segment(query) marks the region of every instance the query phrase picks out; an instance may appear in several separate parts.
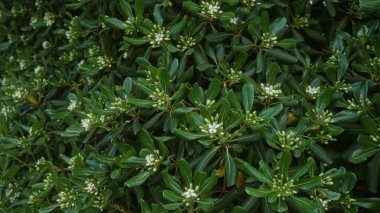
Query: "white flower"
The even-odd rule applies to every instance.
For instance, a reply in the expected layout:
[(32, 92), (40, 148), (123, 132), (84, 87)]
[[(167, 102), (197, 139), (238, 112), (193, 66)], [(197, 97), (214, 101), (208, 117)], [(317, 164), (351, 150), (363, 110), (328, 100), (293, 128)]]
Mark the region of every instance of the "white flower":
[(46, 22), (46, 26), (52, 26), (54, 24), (55, 20), (55, 16), (54, 14), (50, 12), (46, 12), (44, 16), (44, 21)]
[(314, 99), (315, 99), (318, 94), (320, 90), (320, 88), (318, 85), (317, 87), (313, 87), (309, 85), (308, 87), (307, 85), (305, 92), (309, 95)]
[(62, 191), (58, 194), (59, 198), (57, 201), (61, 209), (67, 208), (74, 207), (75, 205), (76, 199), (77, 201), (77, 196), (73, 189), (67, 189), (63, 191)]
[(85, 184), (87, 185), (84, 187), (84, 191), (88, 192), (86, 193), (97, 195), (99, 192), (99, 188), (101, 187), (99, 187), (101, 183), (98, 181), (94, 179), (86, 179)]
[(199, 186), (197, 186), (194, 188), (193, 189), (193, 184), (189, 184), (191, 185), (189, 187), (185, 187), (185, 191), (181, 194), (184, 198), (184, 202), (187, 203), (190, 201), (188, 200), (193, 200), (197, 198), (199, 196), (196, 191), (199, 190)]
[(282, 93), (281, 89), (278, 88), (280, 88), (280, 84), (273, 85), (265, 84), (262, 83), (261, 85), (263, 92), (262, 92), (265, 97), (269, 99), (277, 97)]
[(155, 161), (154, 156), (153, 154), (148, 154), (145, 158), (147, 168), (148, 167), (154, 165), (154, 159)]
[(39, 66), (37, 66), (36, 68), (35, 66), (34, 72), (35, 74), (39, 74), (42, 69), (43, 71), (43, 67)]
[(91, 122), (89, 118), (84, 118), (86, 119), (81, 119), (81, 125), (85, 130), (89, 130), (91, 123)]
[(48, 41), (44, 41), (42, 44), (42, 46), (44, 49), (48, 49), (50, 47), (50, 43)]
[(238, 25), (237, 24), (239, 20), (237, 17), (232, 17), (231, 19), (230, 17), (229, 23), (234, 25)]
[(75, 100), (70, 100), (70, 103), (68, 107), (66, 108), (70, 111), (74, 110), (77, 106), (77, 103), (79, 103)]
[(161, 46), (164, 41), (166, 41), (170, 40), (170, 34), (168, 30), (167, 31), (165, 27), (163, 27), (155, 25), (153, 25), (153, 28), (151, 32), (147, 37), (150, 41), (150, 43), (152, 46), (153, 47), (157, 47)]
[(206, 124), (201, 127), (201, 131), (205, 133), (210, 134), (211, 137), (214, 137), (216, 135), (223, 135), (223, 124), (218, 122), (218, 115), (214, 117), (211, 117), (210, 121), (209, 119), (205, 119)]
[(201, 4), (201, 14), (204, 16), (208, 17), (210, 19), (215, 19), (217, 15), (222, 13), (221, 6), (220, 7), (219, 2), (211, 1), (212, 2), (202, 1)]
[(20, 90), (16, 90), (12, 95), (13, 98), (16, 99), (21, 99), (23, 96)]

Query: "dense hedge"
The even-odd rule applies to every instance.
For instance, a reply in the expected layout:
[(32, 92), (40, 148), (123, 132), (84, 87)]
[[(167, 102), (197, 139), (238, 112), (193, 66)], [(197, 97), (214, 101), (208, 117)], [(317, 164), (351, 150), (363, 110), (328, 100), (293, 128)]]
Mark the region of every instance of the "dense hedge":
[(55, 0), (47, 1), (1, 0), (0, 5), (0, 208), (2, 212), (170, 212), (377, 212), (380, 207), (380, 57), (379, 0), (213, 0), (209, 1), (151, 0), (97, 0)]

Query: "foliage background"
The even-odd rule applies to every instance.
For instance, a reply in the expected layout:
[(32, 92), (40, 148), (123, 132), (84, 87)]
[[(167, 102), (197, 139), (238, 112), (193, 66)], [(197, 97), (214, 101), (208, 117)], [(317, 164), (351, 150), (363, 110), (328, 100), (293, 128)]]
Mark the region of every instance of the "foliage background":
[(186, 212), (326, 212), (375, 212), (380, 206), (379, 190), (380, 174), (380, 59), (379, 18), (380, 4), (379, 0), (301, 0), (289, 1), (283, 0), (163, 1), (123, 0), (97, 1), (14, 1), (0, 1), (0, 108), (0, 209), (4, 212), (163, 212), (167, 211)]

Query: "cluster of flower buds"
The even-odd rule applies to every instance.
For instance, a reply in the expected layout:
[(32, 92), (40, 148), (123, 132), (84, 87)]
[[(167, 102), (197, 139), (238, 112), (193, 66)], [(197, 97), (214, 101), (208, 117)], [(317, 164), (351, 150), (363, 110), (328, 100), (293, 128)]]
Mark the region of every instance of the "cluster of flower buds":
[(169, 41), (170, 39), (170, 34), (168, 30), (164, 27), (159, 26), (155, 25), (153, 25), (153, 29), (152, 29), (150, 34), (147, 35), (147, 38), (150, 42), (153, 48), (158, 47), (162, 45), (164, 41)]
[(215, 1), (202, 1), (201, 4), (201, 15), (211, 20), (217, 18), (217, 15), (222, 13), (221, 6), (219, 2)]

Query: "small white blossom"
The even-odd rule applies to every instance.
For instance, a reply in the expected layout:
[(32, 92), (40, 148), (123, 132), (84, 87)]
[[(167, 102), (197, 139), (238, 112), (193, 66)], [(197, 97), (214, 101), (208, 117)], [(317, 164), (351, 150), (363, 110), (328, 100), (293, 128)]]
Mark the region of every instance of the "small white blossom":
[(196, 42), (195, 38), (186, 36), (187, 37), (181, 36), (180, 35), (180, 40), (178, 42), (177, 47), (183, 52), (193, 47), (196, 43)]
[(319, 92), (320, 92), (320, 88), (319, 86), (315, 87), (313, 87), (309, 85), (308, 87), (307, 85), (305, 92), (313, 99), (315, 99)]
[(277, 36), (269, 34), (268, 32), (264, 32), (262, 35), (261, 39), (262, 41), (261, 45), (266, 48), (270, 48), (269, 49), (273, 47), (277, 42)]
[(214, 116), (216, 117), (211, 117), (211, 119), (205, 119), (205, 123), (206, 122), (203, 126), (200, 127), (202, 132), (209, 134), (212, 138), (213, 137), (216, 135), (223, 135), (223, 124), (218, 122), (218, 115)]
[(199, 194), (196, 192), (199, 190), (199, 186), (195, 186), (197, 187), (193, 188), (193, 183), (192, 185), (191, 183), (189, 187), (185, 187), (185, 191), (180, 195), (183, 197), (183, 204), (184, 202), (186, 206), (190, 206), (194, 201), (198, 201), (199, 199)]
[(237, 17), (232, 17), (231, 19), (230, 17), (229, 23), (235, 25), (237, 25), (239, 20)]
[(53, 25), (55, 21), (55, 16), (54, 14), (50, 12), (46, 12), (44, 16), (44, 20), (47, 27), (48, 25), (48, 27)]
[(65, 189), (67, 190), (62, 191), (58, 194), (59, 198), (57, 201), (61, 209), (67, 208), (74, 207), (77, 200), (77, 195), (74, 190), (70, 189)]
[(155, 172), (157, 171), (157, 169), (161, 163), (164, 157), (160, 156), (159, 150), (154, 150), (154, 154), (149, 154), (145, 156), (145, 162), (146, 160), (145, 167), (149, 170)]
[(91, 120), (88, 118), (84, 118), (86, 119), (81, 119), (81, 125), (85, 130), (89, 130), (91, 125)]
[(101, 185), (100, 181), (93, 179), (86, 179), (85, 184), (84, 191), (90, 194), (98, 195), (100, 189), (100, 185)]
[(265, 84), (261, 83), (261, 87), (263, 91), (262, 92), (265, 97), (265, 98), (270, 99), (278, 97), (282, 92), (280, 88), (280, 84), (273, 85)]
[(77, 108), (78, 104), (79, 103), (75, 100), (70, 100), (70, 103), (67, 108), (69, 111), (75, 110), (73, 109)]
[(34, 68), (34, 72), (35, 74), (39, 74), (41, 70), (42, 72), (43, 68), (44, 67), (38, 66)]
[(147, 35), (147, 37), (150, 41), (150, 45), (151, 44), (153, 48), (158, 47), (162, 45), (164, 41), (169, 41), (170, 39), (170, 34), (168, 30), (164, 27), (159, 26), (155, 25), (153, 25), (153, 28), (150, 34)]
[(201, 15), (202, 15), (210, 19), (214, 19), (218, 16), (217, 15), (222, 13), (221, 7), (219, 3), (220, 2), (213, 1), (207, 2), (209, 1), (202, 1), (201, 4)]

